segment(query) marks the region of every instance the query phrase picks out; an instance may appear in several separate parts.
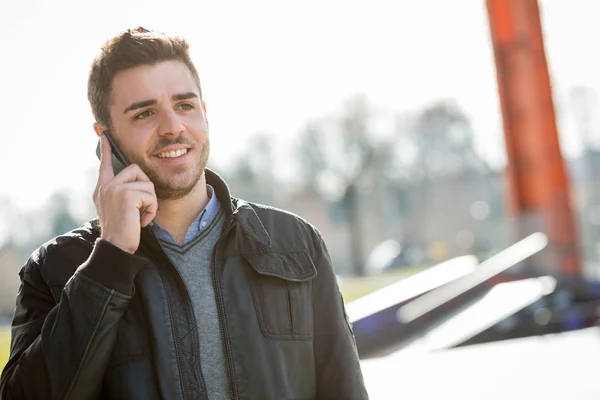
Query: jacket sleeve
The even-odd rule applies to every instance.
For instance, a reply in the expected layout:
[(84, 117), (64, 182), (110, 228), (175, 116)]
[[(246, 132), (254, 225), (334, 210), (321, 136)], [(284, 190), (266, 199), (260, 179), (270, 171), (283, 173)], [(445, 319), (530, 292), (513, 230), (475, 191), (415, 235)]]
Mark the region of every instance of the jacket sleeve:
[(21, 283), (17, 297), (11, 335), (11, 350), (9, 360), (0, 378), (0, 400), (25, 399), (94, 399), (98, 397), (103, 377), (117, 334), (117, 326), (126, 309), (133, 294), (133, 284), (136, 274), (145, 264), (145, 259), (128, 253), (105, 241), (98, 241), (88, 260), (79, 267), (64, 287), (59, 303), (55, 303), (50, 290), (39, 271), (42, 266), (30, 259), (20, 272)]
[(327, 248), (320, 235), (318, 233), (315, 241), (316, 247), (315, 262), (318, 274), (313, 283), (314, 345), (318, 399), (345, 399), (358, 400), (369, 399), (364, 383), (352, 327), (346, 313), (341, 293), (339, 289)]

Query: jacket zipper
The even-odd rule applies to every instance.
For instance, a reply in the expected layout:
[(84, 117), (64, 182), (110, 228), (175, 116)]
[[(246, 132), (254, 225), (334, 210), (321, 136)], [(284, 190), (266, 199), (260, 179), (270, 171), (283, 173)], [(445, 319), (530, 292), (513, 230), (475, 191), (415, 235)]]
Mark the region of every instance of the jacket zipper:
[(227, 235), (233, 225), (233, 216), (213, 248), (211, 267), (212, 277), (216, 296), (218, 316), (222, 342), (224, 349), (224, 353), (226, 364), (227, 374), (229, 381), (229, 388), (230, 398), (234, 400), (238, 399), (237, 393), (235, 387), (234, 374), (231, 357), (231, 346), (228, 339), (227, 330), (224, 320), (224, 308), (222, 292), (220, 282), (217, 276), (217, 270), (215, 260), (216, 251), (223, 238)]
[[(185, 294), (186, 302), (188, 309), (191, 313), (190, 315), (194, 323), (194, 327), (198, 323), (195, 321), (195, 317), (192, 306), (191, 307), (190, 297), (186, 287), (179, 273), (169, 257), (164, 251), (160, 245), (156, 236), (152, 230), (149, 230), (152, 237), (156, 243), (158, 250), (164, 257), (175, 272), (176, 279), (183, 290)], [(181, 354), (181, 347), (178, 340), (174, 340), (175, 345), (177, 354)], [(176, 357), (178, 365), (180, 371), (185, 371), (181, 361), (180, 357)], [(182, 387), (184, 398), (188, 398), (187, 391), (187, 386), (183, 385)], [(203, 375), (201, 384), (204, 385), (204, 390), (206, 390), (204, 379)], [(195, 343), (197, 350), (199, 347), (199, 343)], [(170, 306), (169, 308), (170, 312), (171, 310)], [(199, 356), (196, 353), (195, 356)], [(201, 375), (203, 373), (200, 371)], [(192, 369), (194, 368), (192, 365)]]

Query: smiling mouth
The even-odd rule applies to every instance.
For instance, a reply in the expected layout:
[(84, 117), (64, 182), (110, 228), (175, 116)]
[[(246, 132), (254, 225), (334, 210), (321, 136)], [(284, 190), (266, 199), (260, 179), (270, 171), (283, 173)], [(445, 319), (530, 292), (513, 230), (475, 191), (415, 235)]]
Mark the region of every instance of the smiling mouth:
[(184, 155), (188, 153), (188, 149), (179, 149), (181, 150), (163, 152), (158, 154), (157, 157), (162, 159), (169, 158), (176, 158)]

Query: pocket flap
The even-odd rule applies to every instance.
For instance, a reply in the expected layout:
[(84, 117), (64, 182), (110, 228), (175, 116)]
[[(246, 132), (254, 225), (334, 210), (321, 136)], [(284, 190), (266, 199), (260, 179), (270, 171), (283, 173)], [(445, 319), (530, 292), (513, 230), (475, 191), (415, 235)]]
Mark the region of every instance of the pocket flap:
[(243, 256), (257, 273), (263, 275), (267, 275), (283, 279), (288, 281), (301, 282), (309, 280), (313, 278), (317, 275), (317, 270), (309, 255), (305, 252), (297, 252), (293, 253), (282, 254), (278, 253), (258, 253), (244, 254)]

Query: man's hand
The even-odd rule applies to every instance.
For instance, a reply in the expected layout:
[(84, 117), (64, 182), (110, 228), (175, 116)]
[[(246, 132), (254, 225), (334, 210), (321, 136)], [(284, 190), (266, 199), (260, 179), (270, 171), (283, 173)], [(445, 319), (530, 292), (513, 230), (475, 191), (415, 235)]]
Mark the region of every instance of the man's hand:
[(101, 228), (101, 238), (132, 254), (139, 248), (141, 227), (145, 227), (155, 218), (158, 206), (154, 185), (138, 165), (132, 164), (115, 176), (111, 161), (112, 159), (110, 142), (105, 138), (101, 136), (101, 159), (98, 180), (93, 196)]

